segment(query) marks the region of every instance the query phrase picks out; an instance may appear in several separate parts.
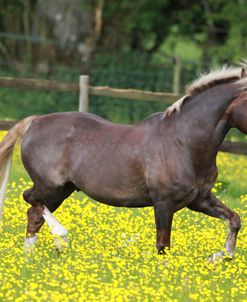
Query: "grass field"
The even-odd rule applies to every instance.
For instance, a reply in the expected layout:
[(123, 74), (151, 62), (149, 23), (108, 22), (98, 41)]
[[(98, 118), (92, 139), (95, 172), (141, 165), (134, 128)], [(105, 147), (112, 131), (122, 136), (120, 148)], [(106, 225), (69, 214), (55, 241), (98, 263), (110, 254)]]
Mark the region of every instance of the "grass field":
[(156, 255), (155, 242), (155, 228), (152, 208), (136, 209), (115, 208), (94, 202), (80, 193), (72, 196), (56, 211), (55, 215), (64, 226), (69, 229), (70, 248), (58, 254), (54, 248), (53, 239), (46, 224), (41, 231), (36, 247), (29, 256), (23, 252), (23, 246), (26, 223), (26, 212), (28, 205), (22, 200), (22, 192), (32, 184), (23, 170), (17, 151), (14, 156), (11, 176), (4, 211), (4, 217), (0, 224), (1, 239), (0, 244), (0, 301), (120, 301), (246, 301), (247, 247), (247, 157), (219, 154), (218, 163), (220, 171), (218, 181), (214, 190), (218, 197), (240, 214), (243, 225), (238, 239), (235, 257), (232, 261), (208, 264), (206, 259), (211, 253), (221, 250), (224, 245), (227, 232), (226, 222), (184, 209), (175, 215), (172, 233), (172, 249), (165, 257)]

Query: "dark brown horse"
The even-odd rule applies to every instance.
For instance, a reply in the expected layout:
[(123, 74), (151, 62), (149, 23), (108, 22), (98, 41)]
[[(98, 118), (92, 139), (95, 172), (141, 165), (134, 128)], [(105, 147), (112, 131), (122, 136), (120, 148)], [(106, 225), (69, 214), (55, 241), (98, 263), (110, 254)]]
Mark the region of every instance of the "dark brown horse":
[[(229, 129), (235, 127), (247, 134), (247, 78), (243, 69), (237, 68), (223, 68), (200, 77), (189, 89), (188, 94), (172, 106), (164, 113), (155, 113), (136, 125), (125, 125), (113, 124), (93, 114), (73, 112), (51, 114), (26, 118), (11, 129), (0, 145), (1, 200), (3, 200), (6, 188), (12, 150), (18, 138), (23, 138), (21, 150), (23, 163), (34, 183), (33, 187), (24, 192), (23, 197), (31, 206), (28, 211), (27, 244), (32, 245), (36, 240), (36, 234), (46, 220), (52, 228), (53, 233), (65, 237), (67, 233), (51, 214), (75, 190), (82, 191), (92, 198), (108, 205), (126, 207), (154, 206), (157, 235), (157, 248), (159, 253), (163, 253), (165, 248), (170, 246), (171, 227), (174, 213), (184, 207), (226, 220), (229, 224), (230, 230), (226, 244), (226, 249), (229, 256), (233, 256), (238, 232), (240, 228), (240, 217), (220, 202), (211, 192), (217, 177), (216, 157), (219, 147)], [(223, 256), (223, 252), (213, 254), (212, 259)]]

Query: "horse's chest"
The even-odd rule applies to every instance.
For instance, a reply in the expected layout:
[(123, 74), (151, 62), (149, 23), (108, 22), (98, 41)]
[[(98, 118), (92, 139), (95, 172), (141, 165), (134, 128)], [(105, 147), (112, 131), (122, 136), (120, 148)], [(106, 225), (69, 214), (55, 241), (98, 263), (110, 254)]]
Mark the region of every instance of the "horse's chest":
[(193, 186), (190, 191), (189, 191), (185, 194), (184, 194), (183, 198), (177, 200), (177, 202), (175, 202), (175, 209), (173, 210), (177, 211), (187, 206), (191, 203), (198, 198), (202, 198), (211, 190), (214, 185), (214, 181), (208, 180), (208, 179), (203, 182), (203, 183), (196, 185)]
[(206, 174), (204, 178), (200, 187), (200, 191), (203, 190), (211, 190), (214, 185), (217, 178), (218, 172), (218, 170), (216, 166), (214, 165), (212, 165)]
[(182, 194), (183, 196), (181, 199), (177, 197), (177, 201), (175, 204), (175, 211), (176, 211), (183, 208), (187, 206), (196, 199), (199, 198), (203, 198), (210, 191), (211, 191), (215, 183), (217, 176), (217, 169), (218, 168), (212, 167), (208, 172), (205, 177), (200, 177), (194, 178), (194, 182), (189, 185), (187, 182), (185, 187), (181, 186), (179, 191), (179, 189), (178, 188), (180, 198)]
[(197, 190), (198, 190), (197, 198), (202, 198), (206, 195), (211, 191), (214, 185), (217, 178), (218, 171), (216, 167), (214, 165), (208, 172), (205, 177), (198, 180)]

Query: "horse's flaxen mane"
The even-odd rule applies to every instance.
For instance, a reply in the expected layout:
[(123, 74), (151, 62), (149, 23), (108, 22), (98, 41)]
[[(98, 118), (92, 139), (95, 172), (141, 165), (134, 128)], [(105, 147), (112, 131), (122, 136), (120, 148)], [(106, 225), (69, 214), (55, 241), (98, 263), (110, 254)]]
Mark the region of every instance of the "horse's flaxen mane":
[(165, 118), (169, 116), (174, 112), (179, 112), (185, 100), (187, 100), (191, 97), (195, 95), (203, 92), (208, 89), (221, 84), (233, 82), (238, 83), (241, 89), (247, 89), (247, 79), (246, 74), (243, 68), (247, 67), (247, 59), (240, 64), (244, 67), (242, 68), (238, 67), (228, 67), (225, 65), (221, 68), (212, 70), (208, 73), (204, 73), (199, 76), (187, 89), (187, 94), (181, 98), (171, 106), (166, 109), (165, 114)]
[(236, 68), (224, 66), (223, 67), (215, 70), (212, 70), (208, 73), (204, 73), (199, 75), (198, 79), (195, 80), (187, 89), (187, 93), (192, 96), (196, 94), (200, 93), (210, 88), (215, 86), (233, 81), (235, 81), (241, 78), (241, 68)]

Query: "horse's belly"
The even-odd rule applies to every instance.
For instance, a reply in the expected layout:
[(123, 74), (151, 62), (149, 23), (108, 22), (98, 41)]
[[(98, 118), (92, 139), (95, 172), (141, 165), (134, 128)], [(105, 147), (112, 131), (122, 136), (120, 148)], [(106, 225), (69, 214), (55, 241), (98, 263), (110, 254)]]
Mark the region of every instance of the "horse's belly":
[(122, 207), (137, 208), (144, 207), (153, 206), (153, 204), (151, 200), (139, 199), (121, 199), (115, 198), (115, 199), (103, 197), (92, 195), (90, 193), (89, 197), (90, 197), (97, 201), (107, 205), (118, 207)]
[(82, 181), (78, 182), (75, 182), (76, 186), (83, 192), (92, 198), (96, 200), (105, 204), (120, 207), (144, 207), (152, 205), (149, 195), (144, 186), (135, 184), (128, 183), (123, 183), (119, 182), (118, 184), (109, 183), (104, 181), (102, 178), (101, 181), (96, 181), (95, 179), (86, 181), (83, 183)]
[[(127, 159), (118, 162), (113, 160), (114, 155), (113, 153), (110, 163), (105, 159), (100, 162), (93, 159), (86, 161), (81, 161), (73, 171), (72, 171), (70, 179), (73, 184), (86, 194), (94, 199), (109, 205), (129, 207), (143, 207), (151, 205), (149, 194), (144, 177), (140, 171), (132, 168), (133, 164), (131, 165)], [(80, 166), (80, 169), (76, 168)]]

